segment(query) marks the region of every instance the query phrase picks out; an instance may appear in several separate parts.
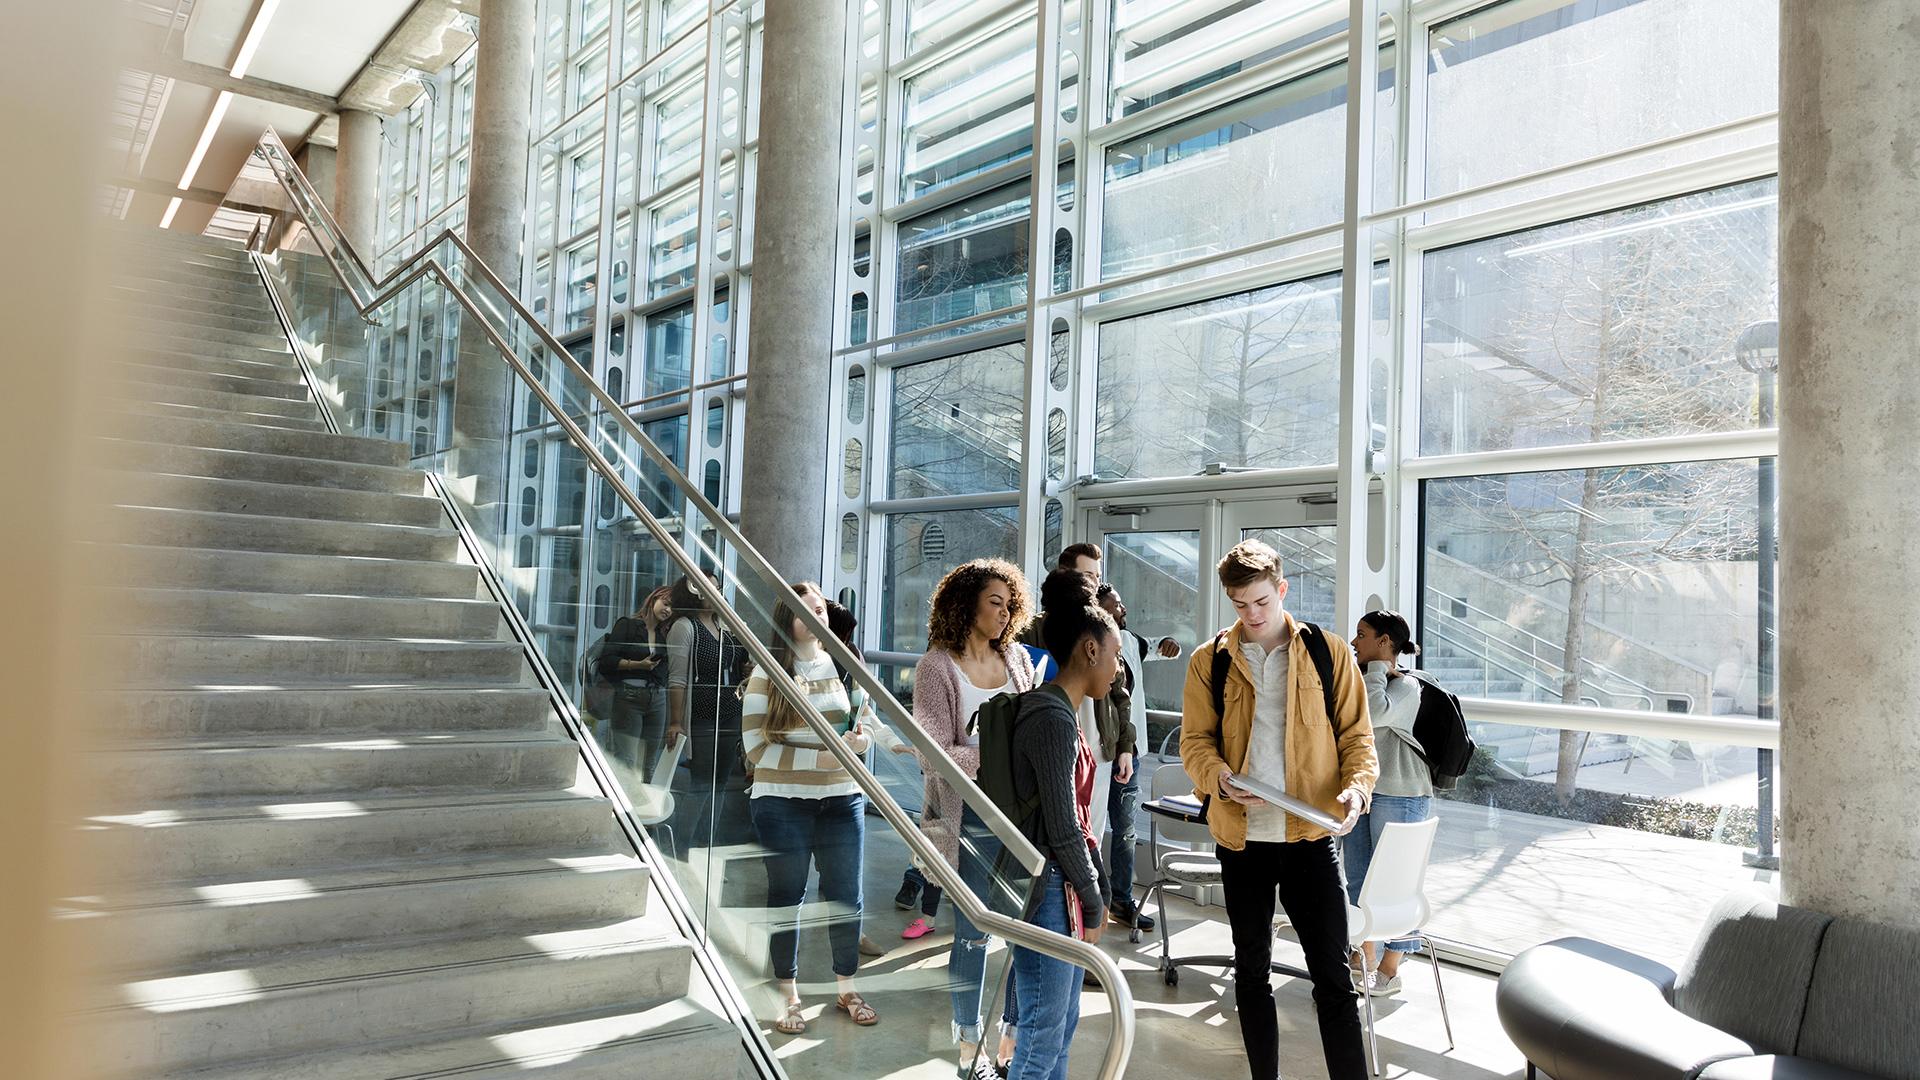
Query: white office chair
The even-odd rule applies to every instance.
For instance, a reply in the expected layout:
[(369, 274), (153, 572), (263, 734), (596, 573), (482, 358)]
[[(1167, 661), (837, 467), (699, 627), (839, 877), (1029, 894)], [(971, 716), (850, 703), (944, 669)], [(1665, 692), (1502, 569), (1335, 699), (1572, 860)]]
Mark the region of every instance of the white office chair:
[(670, 822), (674, 815), (676, 804), (673, 785), (677, 769), (688, 742), (684, 735), (668, 747), (663, 747), (646, 782), (633, 785), (627, 794), (632, 801), (635, 821), (650, 829), (657, 828), (664, 833), (665, 841), (664, 850), (677, 858), (678, 852)]
[[(1416, 823), (1386, 823), (1374, 850), (1356, 906), (1348, 906), (1349, 944), (1354, 950), (1369, 942), (1383, 948), (1386, 942), (1409, 937), (1427, 922), (1431, 911), (1424, 895), (1424, 882), (1438, 825), (1437, 817)], [(1373, 964), (1367, 961), (1363, 952), (1363, 986), (1368, 1054), (1374, 1076), (1381, 1073), (1374, 1021), (1373, 996), (1365, 992), (1374, 975)], [(1429, 936), (1421, 939), (1435, 977), (1436, 990), (1451, 1051), (1455, 1049), (1438, 960)]]

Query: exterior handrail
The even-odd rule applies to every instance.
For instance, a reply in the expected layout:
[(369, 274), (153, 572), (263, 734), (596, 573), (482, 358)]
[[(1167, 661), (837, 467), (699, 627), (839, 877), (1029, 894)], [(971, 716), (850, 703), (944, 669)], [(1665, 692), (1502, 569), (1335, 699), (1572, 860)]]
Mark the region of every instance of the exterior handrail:
[[(445, 230), (376, 281), (277, 135), (269, 126), (254, 151), (267, 162), (363, 320), (415, 281), (432, 273), (471, 316), (508, 365), (551, 414), (585, 458), (703, 595), (777, 688), (799, 705), (799, 714), (907, 844), (920, 864), (976, 926), (1019, 945), (1092, 971), (1109, 997), (1112, 1031), (1099, 1075), (1105, 1080), (1117, 1080), (1125, 1071), (1135, 1031), (1131, 992), (1114, 960), (1094, 945), (996, 912), (972, 891), (875, 776), (823, 718), (804, 691), (687, 552), (655, 517), (583, 430), (529, 370), (484, 314), (479, 301), (450, 273), (437, 254), (445, 244), (459, 251), (467, 267), (482, 275), (548, 350), (550, 361), (566, 366), (584, 385), (596, 404), (660, 467), (742, 561), (771, 588), (793, 595), (768, 562), (673, 464), (504, 283), (453, 230)], [(795, 598), (795, 614), (826, 652), (889, 714), (925, 763), (969, 799), (976, 812), (1029, 873), (1041, 875), (1046, 860), (1032, 843), (913, 721), (893, 695), (810, 609)], [(342, 263), (340, 252), (353, 264), (361, 285)]]

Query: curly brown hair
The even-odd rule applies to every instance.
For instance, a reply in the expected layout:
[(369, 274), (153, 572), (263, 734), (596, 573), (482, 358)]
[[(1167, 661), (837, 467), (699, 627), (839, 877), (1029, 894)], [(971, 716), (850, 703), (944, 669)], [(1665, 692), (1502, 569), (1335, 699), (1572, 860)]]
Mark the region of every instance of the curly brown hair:
[(963, 651), (975, 621), (980, 596), (990, 581), (999, 580), (1009, 588), (1008, 624), (1004, 634), (991, 645), (1002, 653), (1028, 625), (1033, 609), (1028, 584), (1021, 569), (1006, 560), (986, 558), (972, 560), (953, 569), (944, 576), (933, 592), (928, 629), (929, 648), (940, 647), (956, 653)]

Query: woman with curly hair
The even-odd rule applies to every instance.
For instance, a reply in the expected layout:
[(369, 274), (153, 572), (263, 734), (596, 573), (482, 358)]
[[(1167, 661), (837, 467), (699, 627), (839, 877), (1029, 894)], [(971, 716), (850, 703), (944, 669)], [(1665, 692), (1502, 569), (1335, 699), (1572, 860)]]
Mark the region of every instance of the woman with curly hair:
[[(1000, 559), (977, 559), (951, 570), (933, 591), (927, 649), (915, 670), (913, 715), (920, 727), (966, 773), (976, 776), (980, 763), (978, 737), (969, 731), (971, 719), (984, 702), (1001, 693), (1021, 693), (1033, 688), (1034, 674), (1031, 660), (1015, 639), (1033, 612), (1027, 582), (1017, 566)], [(997, 846), (992, 833), (952, 787), (928, 769), (921, 827), (976, 895), (987, 895), (990, 870)], [(960, 1049), (961, 1076), (967, 1076), (983, 1034), (981, 1007), (987, 947), (987, 937), (956, 909), (956, 933), (949, 960), (954, 1038)], [(917, 937), (931, 929), (924, 919), (916, 919), (905, 936)]]

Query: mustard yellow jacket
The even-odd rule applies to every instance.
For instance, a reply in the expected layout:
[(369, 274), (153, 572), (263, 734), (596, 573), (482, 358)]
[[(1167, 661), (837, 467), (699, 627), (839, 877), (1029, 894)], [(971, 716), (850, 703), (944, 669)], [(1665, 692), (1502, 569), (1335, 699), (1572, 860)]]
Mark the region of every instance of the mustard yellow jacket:
[[(1348, 787), (1359, 787), (1369, 798), (1379, 771), (1365, 690), (1355, 656), (1340, 638), (1327, 634), (1338, 716), (1328, 717), (1321, 682), (1302, 635), (1303, 625), (1286, 613), (1286, 639), (1289, 643), (1289, 685), (1286, 705), (1285, 792), (1339, 818), (1346, 814), (1337, 796)], [(1243, 771), (1254, 714), (1255, 688), (1252, 671), (1240, 649), (1246, 638), (1237, 620), (1225, 639), (1232, 660), (1224, 694), (1225, 716), (1214, 710), (1211, 687), (1215, 639), (1209, 638), (1191, 657), (1184, 689), (1181, 760), (1199, 795), (1213, 797), (1207, 820), (1215, 841), (1229, 850), (1243, 850), (1247, 837), (1246, 807), (1220, 796), (1222, 773)], [(1290, 842), (1318, 839), (1330, 835), (1327, 830), (1292, 816), (1286, 818), (1286, 839)]]

